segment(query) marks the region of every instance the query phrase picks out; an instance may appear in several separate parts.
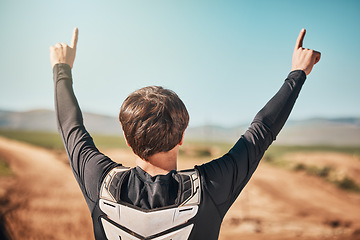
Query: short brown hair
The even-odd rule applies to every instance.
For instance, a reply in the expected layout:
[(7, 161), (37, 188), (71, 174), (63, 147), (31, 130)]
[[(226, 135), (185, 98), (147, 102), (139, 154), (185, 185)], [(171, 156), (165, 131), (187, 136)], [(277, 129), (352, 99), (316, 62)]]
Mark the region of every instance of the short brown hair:
[(172, 149), (181, 142), (185, 130), (188, 125), (189, 117), (186, 107), (176, 93), (168, 89), (158, 86), (148, 86), (135, 91), (126, 98), (121, 107), (119, 117), (124, 133), (129, 145), (140, 158), (146, 160), (155, 153), (166, 152)]

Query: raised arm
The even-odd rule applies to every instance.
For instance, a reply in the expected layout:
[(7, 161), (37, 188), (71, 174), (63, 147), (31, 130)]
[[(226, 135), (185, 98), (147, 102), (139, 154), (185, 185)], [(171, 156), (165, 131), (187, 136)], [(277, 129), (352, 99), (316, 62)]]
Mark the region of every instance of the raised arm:
[(83, 193), (90, 210), (94, 207), (100, 185), (105, 173), (117, 165), (107, 157), (100, 153), (96, 147), (90, 135), (86, 130), (83, 124), (82, 114), (80, 109), (72, 87), (72, 78), (71, 69), (73, 65), (75, 57), (78, 34), (78, 30), (75, 28), (72, 40), (71, 47), (63, 43), (58, 43), (54, 46), (50, 47), (50, 59), (53, 69), (53, 73), (55, 89), (55, 107), (57, 119), (58, 129), (66, 149), (74, 175)]
[(310, 73), (313, 67), (320, 59), (320, 53), (312, 50), (302, 48), (302, 44), (305, 33), (304, 28), (299, 35), (293, 55), (292, 70), (279, 90), (258, 113), (255, 117), (249, 128), (229, 152), (219, 159), (212, 161), (197, 168), (201, 171), (205, 177), (203, 181), (213, 200), (218, 207), (220, 214), (224, 214), (235, 200), (250, 178), (257, 167), (259, 162), (267, 149), (276, 138), (286, 121), (293, 107), (306, 78), (306, 74)]

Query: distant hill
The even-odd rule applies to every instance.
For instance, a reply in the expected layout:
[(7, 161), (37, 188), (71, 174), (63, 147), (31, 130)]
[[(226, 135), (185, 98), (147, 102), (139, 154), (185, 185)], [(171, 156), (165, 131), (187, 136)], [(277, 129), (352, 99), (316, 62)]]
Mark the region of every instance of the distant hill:
[[(28, 130), (49, 131), (53, 132), (57, 131), (57, 125), (56, 121), (55, 112), (50, 110), (33, 110), (24, 112), (0, 111), (0, 128)], [(113, 135), (121, 134), (121, 130), (119, 121), (114, 117), (90, 113), (85, 112), (83, 117), (87, 130), (93, 133)]]
[(278, 142), (282, 144), (288, 144), (292, 145), (296, 144), (303, 145), (316, 144), (339, 145), (349, 145), (360, 146), (360, 118), (336, 118), (332, 119), (322, 118), (315, 118), (302, 121), (291, 121), (286, 124), (283, 131), (280, 134), (278, 138), (279, 140)]
[[(352, 117), (347, 118), (336, 118), (332, 119), (326, 118), (316, 118), (299, 121), (288, 121), (277, 138), (275, 144), (298, 145), (312, 145), (316, 144), (333, 145), (347, 145), (360, 146), (360, 118)], [(54, 111), (46, 110), (36, 110), (21, 112), (4, 111), (0, 110), (0, 128), (5, 129), (37, 130), (40, 131), (57, 131), (56, 120)], [(242, 125), (233, 127), (208, 126), (193, 127), (186, 130), (186, 139), (193, 139), (215, 141), (222, 141), (233, 142), (237, 140), (239, 136), (244, 133), (249, 125)], [(119, 121), (116, 117), (107, 116), (89, 113), (84, 113), (84, 120), (86, 128), (92, 133), (112, 135), (117, 135), (122, 134)]]
[[(338, 118), (334, 119), (320, 118), (315, 118), (299, 121), (288, 121), (285, 125), (280, 133), (277, 137), (275, 144), (288, 145), (342, 145), (360, 146), (360, 118)], [(186, 132), (187, 137), (200, 139), (228, 141), (234, 142), (245, 132), (249, 125), (239, 125), (241, 126), (225, 128), (214, 126), (203, 126), (190, 129)]]

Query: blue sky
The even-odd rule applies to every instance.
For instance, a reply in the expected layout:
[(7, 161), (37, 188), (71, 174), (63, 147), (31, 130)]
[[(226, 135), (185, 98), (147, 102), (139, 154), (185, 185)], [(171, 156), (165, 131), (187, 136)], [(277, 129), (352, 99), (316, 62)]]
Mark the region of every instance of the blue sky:
[(75, 92), (81, 107), (85, 111), (117, 116), (121, 103), (133, 90), (149, 85), (161, 85), (175, 91), (184, 101), (190, 113), (190, 125), (215, 124), (228, 126), (249, 123), (257, 112), (279, 88), (291, 68), (291, 58), (295, 41), (301, 28), (308, 29), (303, 46), (321, 51), (322, 58), (309, 75), (290, 118), (299, 119), (322, 116), (327, 117), (360, 116), (360, 78), (358, 72), (360, 65), (360, 1), (280, 1), (128, 1), (8, 1), (0, 0), (0, 109), (22, 111), (38, 108), (53, 109), (53, 91), (52, 72), (49, 60), (49, 46), (59, 42), (70, 43), (73, 27), (79, 27), (78, 51), (73, 70)]

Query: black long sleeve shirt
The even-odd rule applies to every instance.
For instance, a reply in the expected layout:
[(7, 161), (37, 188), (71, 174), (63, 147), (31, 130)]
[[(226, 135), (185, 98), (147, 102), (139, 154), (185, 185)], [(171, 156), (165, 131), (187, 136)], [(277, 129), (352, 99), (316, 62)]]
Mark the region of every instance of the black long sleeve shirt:
[[(274, 140), (287, 120), (306, 78), (304, 71), (297, 70), (290, 73), (279, 90), (257, 114), (247, 131), (239, 139), (229, 152), (219, 158), (195, 167), (200, 173), (202, 195), (198, 213), (193, 220), (194, 226), (189, 239), (217, 239), (223, 217), (236, 199), (253, 174), (266, 150)], [(72, 78), (70, 66), (65, 64), (56, 64), (53, 69), (55, 88), (55, 104), (58, 128), (66, 149), (74, 175), (82, 191), (93, 218), (94, 230), (96, 239), (106, 239), (101, 231), (101, 224), (95, 216), (98, 211), (99, 191), (104, 178), (109, 171), (120, 164), (114, 162), (97, 149), (90, 135), (85, 129), (81, 112), (72, 87)], [(165, 175), (151, 176), (137, 166), (136, 168), (131, 169), (122, 188), (122, 200), (141, 208), (148, 209), (167, 206), (176, 203), (177, 179), (175, 170)]]

